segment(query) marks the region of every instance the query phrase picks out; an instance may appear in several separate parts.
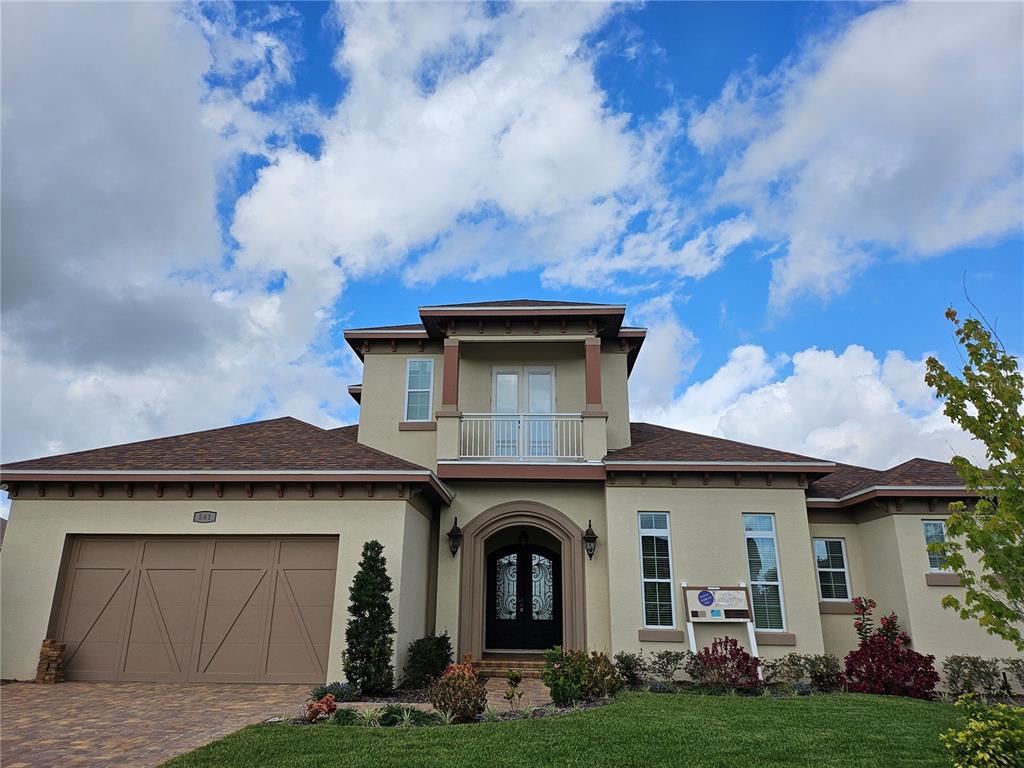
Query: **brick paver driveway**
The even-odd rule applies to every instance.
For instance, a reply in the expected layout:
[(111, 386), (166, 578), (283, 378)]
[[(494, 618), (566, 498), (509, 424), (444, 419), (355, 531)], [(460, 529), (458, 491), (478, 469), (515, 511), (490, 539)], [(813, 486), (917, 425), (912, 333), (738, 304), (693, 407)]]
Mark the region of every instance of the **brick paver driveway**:
[(67, 682), (55, 685), (12, 683), (0, 687), (0, 762), (4, 768), (21, 768), (43, 766), (155, 766), (177, 755), (219, 738), (246, 725), (279, 715), (296, 716), (308, 693), (309, 686)]

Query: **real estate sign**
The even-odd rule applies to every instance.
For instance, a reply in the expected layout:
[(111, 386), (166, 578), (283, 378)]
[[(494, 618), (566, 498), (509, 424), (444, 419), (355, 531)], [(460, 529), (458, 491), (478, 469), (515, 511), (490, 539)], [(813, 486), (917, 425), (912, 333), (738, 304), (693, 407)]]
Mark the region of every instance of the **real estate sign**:
[(751, 622), (750, 599), (746, 587), (688, 586), (683, 589), (686, 614), (686, 620), (690, 622)]

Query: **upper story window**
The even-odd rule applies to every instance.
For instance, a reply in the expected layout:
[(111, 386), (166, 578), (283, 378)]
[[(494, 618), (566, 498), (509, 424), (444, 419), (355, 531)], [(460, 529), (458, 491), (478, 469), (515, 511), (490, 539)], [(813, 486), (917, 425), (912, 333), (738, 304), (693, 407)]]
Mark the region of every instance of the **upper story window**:
[(813, 543), (818, 579), (820, 598), (825, 601), (850, 601), (850, 587), (844, 539), (814, 539)]
[(529, 414), (546, 414), (553, 413), (555, 409), (555, 377), (554, 368), (549, 366), (527, 366), (525, 367), (495, 367), (493, 373), (493, 412), (500, 414), (524, 413)]
[(432, 394), (434, 367), (434, 360), (429, 359), (409, 359), (407, 365), (405, 407), (405, 421), (431, 421), (432, 405)]
[[(941, 520), (924, 520), (923, 524), (926, 546), (935, 543), (945, 543), (946, 534), (945, 527), (945, 522)], [(944, 554), (928, 551), (929, 569), (932, 571), (943, 571), (947, 570), (946, 559)]]
[(743, 520), (747, 555), (751, 586), (755, 628), (761, 630), (776, 630), (781, 631), (785, 629), (784, 608), (781, 579), (779, 567), (774, 515), (770, 514), (743, 514)]
[(669, 515), (663, 512), (639, 512), (639, 519), (642, 593), (644, 608), (644, 622), (646, 627), (674, 627), (674, 620)]

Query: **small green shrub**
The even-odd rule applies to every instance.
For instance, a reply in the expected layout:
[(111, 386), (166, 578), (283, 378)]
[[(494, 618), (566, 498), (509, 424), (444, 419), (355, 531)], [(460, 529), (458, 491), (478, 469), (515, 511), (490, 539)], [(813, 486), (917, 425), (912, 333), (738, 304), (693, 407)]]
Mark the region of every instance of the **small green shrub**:
[(772, 659), (765, 659), (761, 661), (765, 684), (778, 683), (792, 687), (802, 682), (807, 673), (806, 664), (806, 657), (796, 653), (789, 653), (781, 657)]
[(586, 652), (582, 650), (564, 651), (559, 645), (544, 652), (545, 663), (541, 671), (541, 679), (549, 689), (552, 700), (556, 706), (563, 707), (571, 706), (583, 698), (589, 670), (589, 661)]
[(648, 672), (648, 665), (642, 652), (634, 653), (620, 651), (614, 655), (615, 667), (626, 685), (636, 686), (642, 684)]
[(341, 726), (352, 726), (360, 724), (360, 718), (359, 714), (356, 710), (348, 708), (342, 708), (335, 711), (332, 720), (333, 724)]
[(1018, 768), (1024, 761), (1024, 709), (1000, 703), (990, 707), (978, 701), (971, 693), (959, 698), (955, 705), (966, 721), (962, 729), (951, 729), (938, 737), (949, 755), (954, 768)]
[(804, 657), (805, 669), (811, 683), (812, 690), (819, 693), (831, 693), (841, 690), (845, 683), (840, 660), (835, 655), (827, 653), (808, 655)]
[(482, 713), (486, 704), (486, 690), (477, 673), (468, 655), (462, 664), (449, 664), (442, 674), (430, 687), (430, 698), (432, 705), (447, 719), (448, 715), (456, 721), (467, 721)]
[(340, 702), (349, 702), (358, 701), (361, 697), (358, 689), (353, 684), (342, 682), (334, 682), (315, 687), (310, 693), (309, 699), (314, 700), (319, 700), (329, 694), (333, 696), (335, 701)]
[(381, 727), (381, 722), (382, 708), (368, 708), (358, 712), (358, 720), (360, 725), (371, 727)]
[(409, 644), (407, 661), (403, 671), (404, 675), (403, 687), (421, 688), (428, 685), (439, 677), (453, 660), (453, 654), (451, 640), (447, 632), (440, 635), (431, 635), (415, 640)]
[(681, 651), (663, 650), (652, 653), (652, 659), (648, 666), (651, 673), (663, 682), (671, 684), (677, 672), (685, 666), (693, 655), (688, 651)]
[(587, 672), (584, 683), (584, 698), (605, 698), (613, 695), (624, 688), (624, 681), (611, 661), (604, 653), (592, 651), (588, 660)]
[(970, 693), (983, 693), (990, 696), (998, 689), (1001, 681), (998, 659), (985, 659), (978, 656), (966, 655), (954, 655), (946, 658), (943, 663), (943, 670), (947, 692), (954, 696)]
[(402, 724), (403, 720), (408, 709), (398, 704), (388, 704), (383, 707), (380, 712), (379, 720), (382, 727), (394, 727)]

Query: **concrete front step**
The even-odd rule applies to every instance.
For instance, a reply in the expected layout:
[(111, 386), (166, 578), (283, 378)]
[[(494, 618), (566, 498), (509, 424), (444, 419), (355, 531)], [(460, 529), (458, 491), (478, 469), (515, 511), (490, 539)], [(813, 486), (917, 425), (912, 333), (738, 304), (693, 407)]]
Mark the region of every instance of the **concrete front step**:
[(500, 660), (494, 659), (486, 659), (475, 663), (480, 676), (486, 678), (504, 678), (509, 669), (515, 669), (525, 678), (539, 678), (543, 665), (543, 661), (528, 661), (517, 659)]

